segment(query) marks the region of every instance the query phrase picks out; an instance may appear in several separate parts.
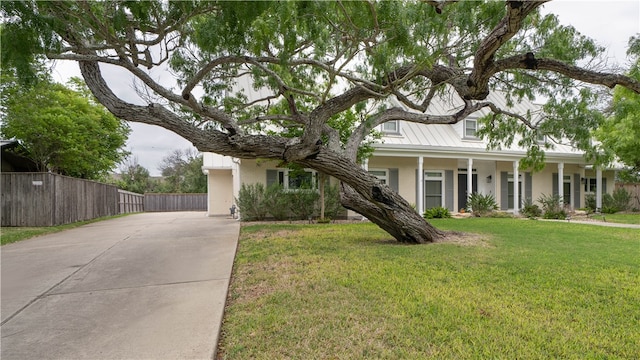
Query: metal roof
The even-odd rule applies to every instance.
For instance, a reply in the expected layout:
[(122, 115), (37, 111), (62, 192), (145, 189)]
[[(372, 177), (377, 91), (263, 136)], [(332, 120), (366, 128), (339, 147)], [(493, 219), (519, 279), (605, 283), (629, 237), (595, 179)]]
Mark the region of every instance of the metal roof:
[[(386, 153), (406, 150), (412, 152), (419, 151), (430, 152), (457, 152), (461, 154), (472, 153), (481, 153), (494, 156), (499, 155), (524, 156), (527, 150), (517, 145), (517, 137), (511, 146), (497, 150), (487, 150), (487, 141), (480, 139), (464, 139), (464, 121), (451, 125), (429, 124), (420, 124), (411, 122), (399, 121), (399, 134), (383, 134), (381, 143), (372, 145), (377, 149), (376, 154), (382, 151)], [(486, 100), (490, 101), (500, 108), (514, 113), (525, 114), (529, 111), (534, 117), (542, 115), (542, 106), (525, 99), (508, 105), (506, 97), (502, 93), (493, 91)], [(435, 115), (445, 115), (452, 114), (462, 109), (464, 103), (459, 98), (445, 95), (439, 97), (435, 97), (426, 112)], [(545, 151), (548, 158), (559, 157), (579, 158), (583, 157), (584, 153), (568, 145), (554, 143), (552, 148)], [(389, 100), (391, 106), (403, 108), (408, 111), (413, 111), (395, 98)], [(488, 109), (484, 109), (471, 115), (468, 119), (477, 119), (490, 113)]]

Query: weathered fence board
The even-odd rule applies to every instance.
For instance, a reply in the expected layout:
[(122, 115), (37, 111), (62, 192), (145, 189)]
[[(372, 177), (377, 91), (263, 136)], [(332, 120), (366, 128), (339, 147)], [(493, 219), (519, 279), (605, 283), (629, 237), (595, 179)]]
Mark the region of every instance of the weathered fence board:
[(144, 212), (144, 195), (118, 189), (119, 199), (119, 212), (122, 214), (127, 213), (140, 212)]
[(118, 190), (115, 186), (82, 179), (78, 179), (50, 173), (2, 173), (1, 204), (1, 226), (54, 226), (106, 216), (117, 215), (119, 211), (118, 204)]
[(159, 212), (182, 211), (207, 211), (207, 194), (167, 194), (145, 193), (144, 208), (146, 212)]
[(631, 199), (629, 203), (629, 209), (640, 209), (640, 184), (636, 183), (616, 183), (616, 189), (623, 188), (631, 195)]

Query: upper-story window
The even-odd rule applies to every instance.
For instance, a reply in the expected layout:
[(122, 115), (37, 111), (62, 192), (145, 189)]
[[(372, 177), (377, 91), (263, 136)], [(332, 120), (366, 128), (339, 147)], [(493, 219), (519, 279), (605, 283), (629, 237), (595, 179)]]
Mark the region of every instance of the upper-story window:
[(546, 140), (546, 135), (543, 134), (539, 132), (536, 135), (536, 141), (540, 144), (545, 144), (547, 139)]
[(389, 121), (382, 124), (382, 130), (384, 133), (399, 134), (400, 130), (399, 129), (399, 121), (395, 120), (393, 121)]
[(464, 136), (465, 138), (469, 138), (476, 139), (477, 137), (477, 133), (478, 127), (477, 120), (473, 119), (465, 119), (464, 124)]

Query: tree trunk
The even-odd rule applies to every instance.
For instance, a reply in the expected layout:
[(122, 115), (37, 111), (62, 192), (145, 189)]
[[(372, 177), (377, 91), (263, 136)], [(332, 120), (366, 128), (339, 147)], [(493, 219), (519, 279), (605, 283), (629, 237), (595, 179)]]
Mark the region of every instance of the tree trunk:
[(314, 156), (297, 162), (299, 164), (333, 176), (342, 182), (341, 191), (341, 202), (344, 207), (357, 212), (382, 228), (400, 242), (417, 244), (430, 243), (444, 237), (444, 233), (431, 225), (403, 198), (396, 192), (378, 180), (348, 158), (334, 152), (323, 149)]
[(342, 205), (361, 214), (387, 232), (400, 242), (417, 244), (430, 243), (444, 237), (444, 233), (431, 225), (422, 217), (398, 194), (387, 186), (380, 184), (372, 186), (372, 192), (377, 193), (381, 201), (379, 202), (368, 201), (347, 184), (342, 183), (341, 196)]

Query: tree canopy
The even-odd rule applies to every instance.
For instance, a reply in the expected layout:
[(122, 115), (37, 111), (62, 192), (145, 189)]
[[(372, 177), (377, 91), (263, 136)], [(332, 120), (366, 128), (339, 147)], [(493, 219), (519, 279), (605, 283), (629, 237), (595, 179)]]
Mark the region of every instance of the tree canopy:
[[(37, 164), (39, 171), (49, 171), (70, 176), (88, 179), (99, 179), (115, 167), (128, 153), (123, 150), (130, 128), (105, 109), (102, 105), (94, 103), (86, 92), (73, 90), (66, 86), (56, 83), (45, 77), (37, 81), (33, 86), (27, 87), (18, 84), (10, 72), (3, 72), (2, 99), (2, 110), (4, 117), (0, 126), (0, 132), (4, 138), (15, 139), (21, 144), (26, 156)], [(79, 81), (71, 81), (77, 86)]]
[[(630, 175), (640, 176), (640, 94), (623, 87), (617, 87), (614, 91), (610, 111), (611, 115), (605, 120), (596, 133), (597, 137), (602, 143), (604, 149), (610, 151), (612, 156), (614, 156), (626, 165), (630, 167)], [(627, 54), (634, 60), (634, 64), (629, 72), (629, 76), (634, 78), (640, 82), (640, 37), (634, 37), (630, 42), (630, 48)]]
[(202, 171), (203, 157), (195, 151), (188, 149), (183, 150), (177, 149), (172, 151), (163, 158), (159, 166), (163, 179), (157, 190), (158, 192), (179, 193), (207, 193), (207, 177)]
[(112, 182), (121, 189), (139, 194), (143, 194), (147, 192), (152, 192), (153, 188), (152, 181), (148, 169), (139, 164), (137, 157), (130, 157), (120, 165), (120, 177), (116, 180)]
[[(426, 223), (403, 198), (360, 168), (356, 162), (359, 147), (378, 125), (394, 119), (426, 124), (453, 124), (480, 110), (491, 112), (485, 119), (486, 136), (494, 147), (517, 140), (530, 147), (530, 157), (541, 159), (543, 152), (534, 140), (540, 131), (557, 142), (565, 139), (580, 147), (588, 147), (590, 132), (599, 122), (593, 116), (596, 96), (593, 85), (613, 88), (618, 85), (640, 93), (640, 81), (617, 72), (581, 67), (604, 50), (569, 26), (561, 25), (555, 15), (542, 15), (539, 9), (546, 1), (440, 1), (264, 1), (251, 3), (230, 1), (61, 2), (5, 1), (1, 5), (6, 31), (2, 32), (3, 60), (14, 65), (24, 78), (29, 78), (31, 62), (41, 53), (50, 59), (78, 61), (84, 79), (97, 99), (119, 118), (158, 125), (189, 139), (198, 149), (235, 157), (275, 159), (321, 171), (340, 179), (343, 206), (363, 214), (401, 241), (419, 243), (434, 241), (444, 234)], [(145, 89), (149, 105), (134, 105), (116, 96), (102, 75), (103, 65), (117, 66), (130, 72)], [(545, 121), (535, 122), (532, 114), (517, 114), (486, 100), (492, 91), (501, 91), (510, 101), (543, 96), (553, 100), (545, 108)], [(341, 137), (333, 118), (351, 110), (358, 120), (348, 138)], [(444, 94), (461, 102), (447, 114), (433, 113), (430, 108), (433, 99)], [(154, 68), (168, 65), (175, 75), (176, 86), (159, 83), (150, 73)], [(390, 107), (385, 99), (397, 98), (405, 107)], [(294, 137), (278, 135), (285, 131)]]

